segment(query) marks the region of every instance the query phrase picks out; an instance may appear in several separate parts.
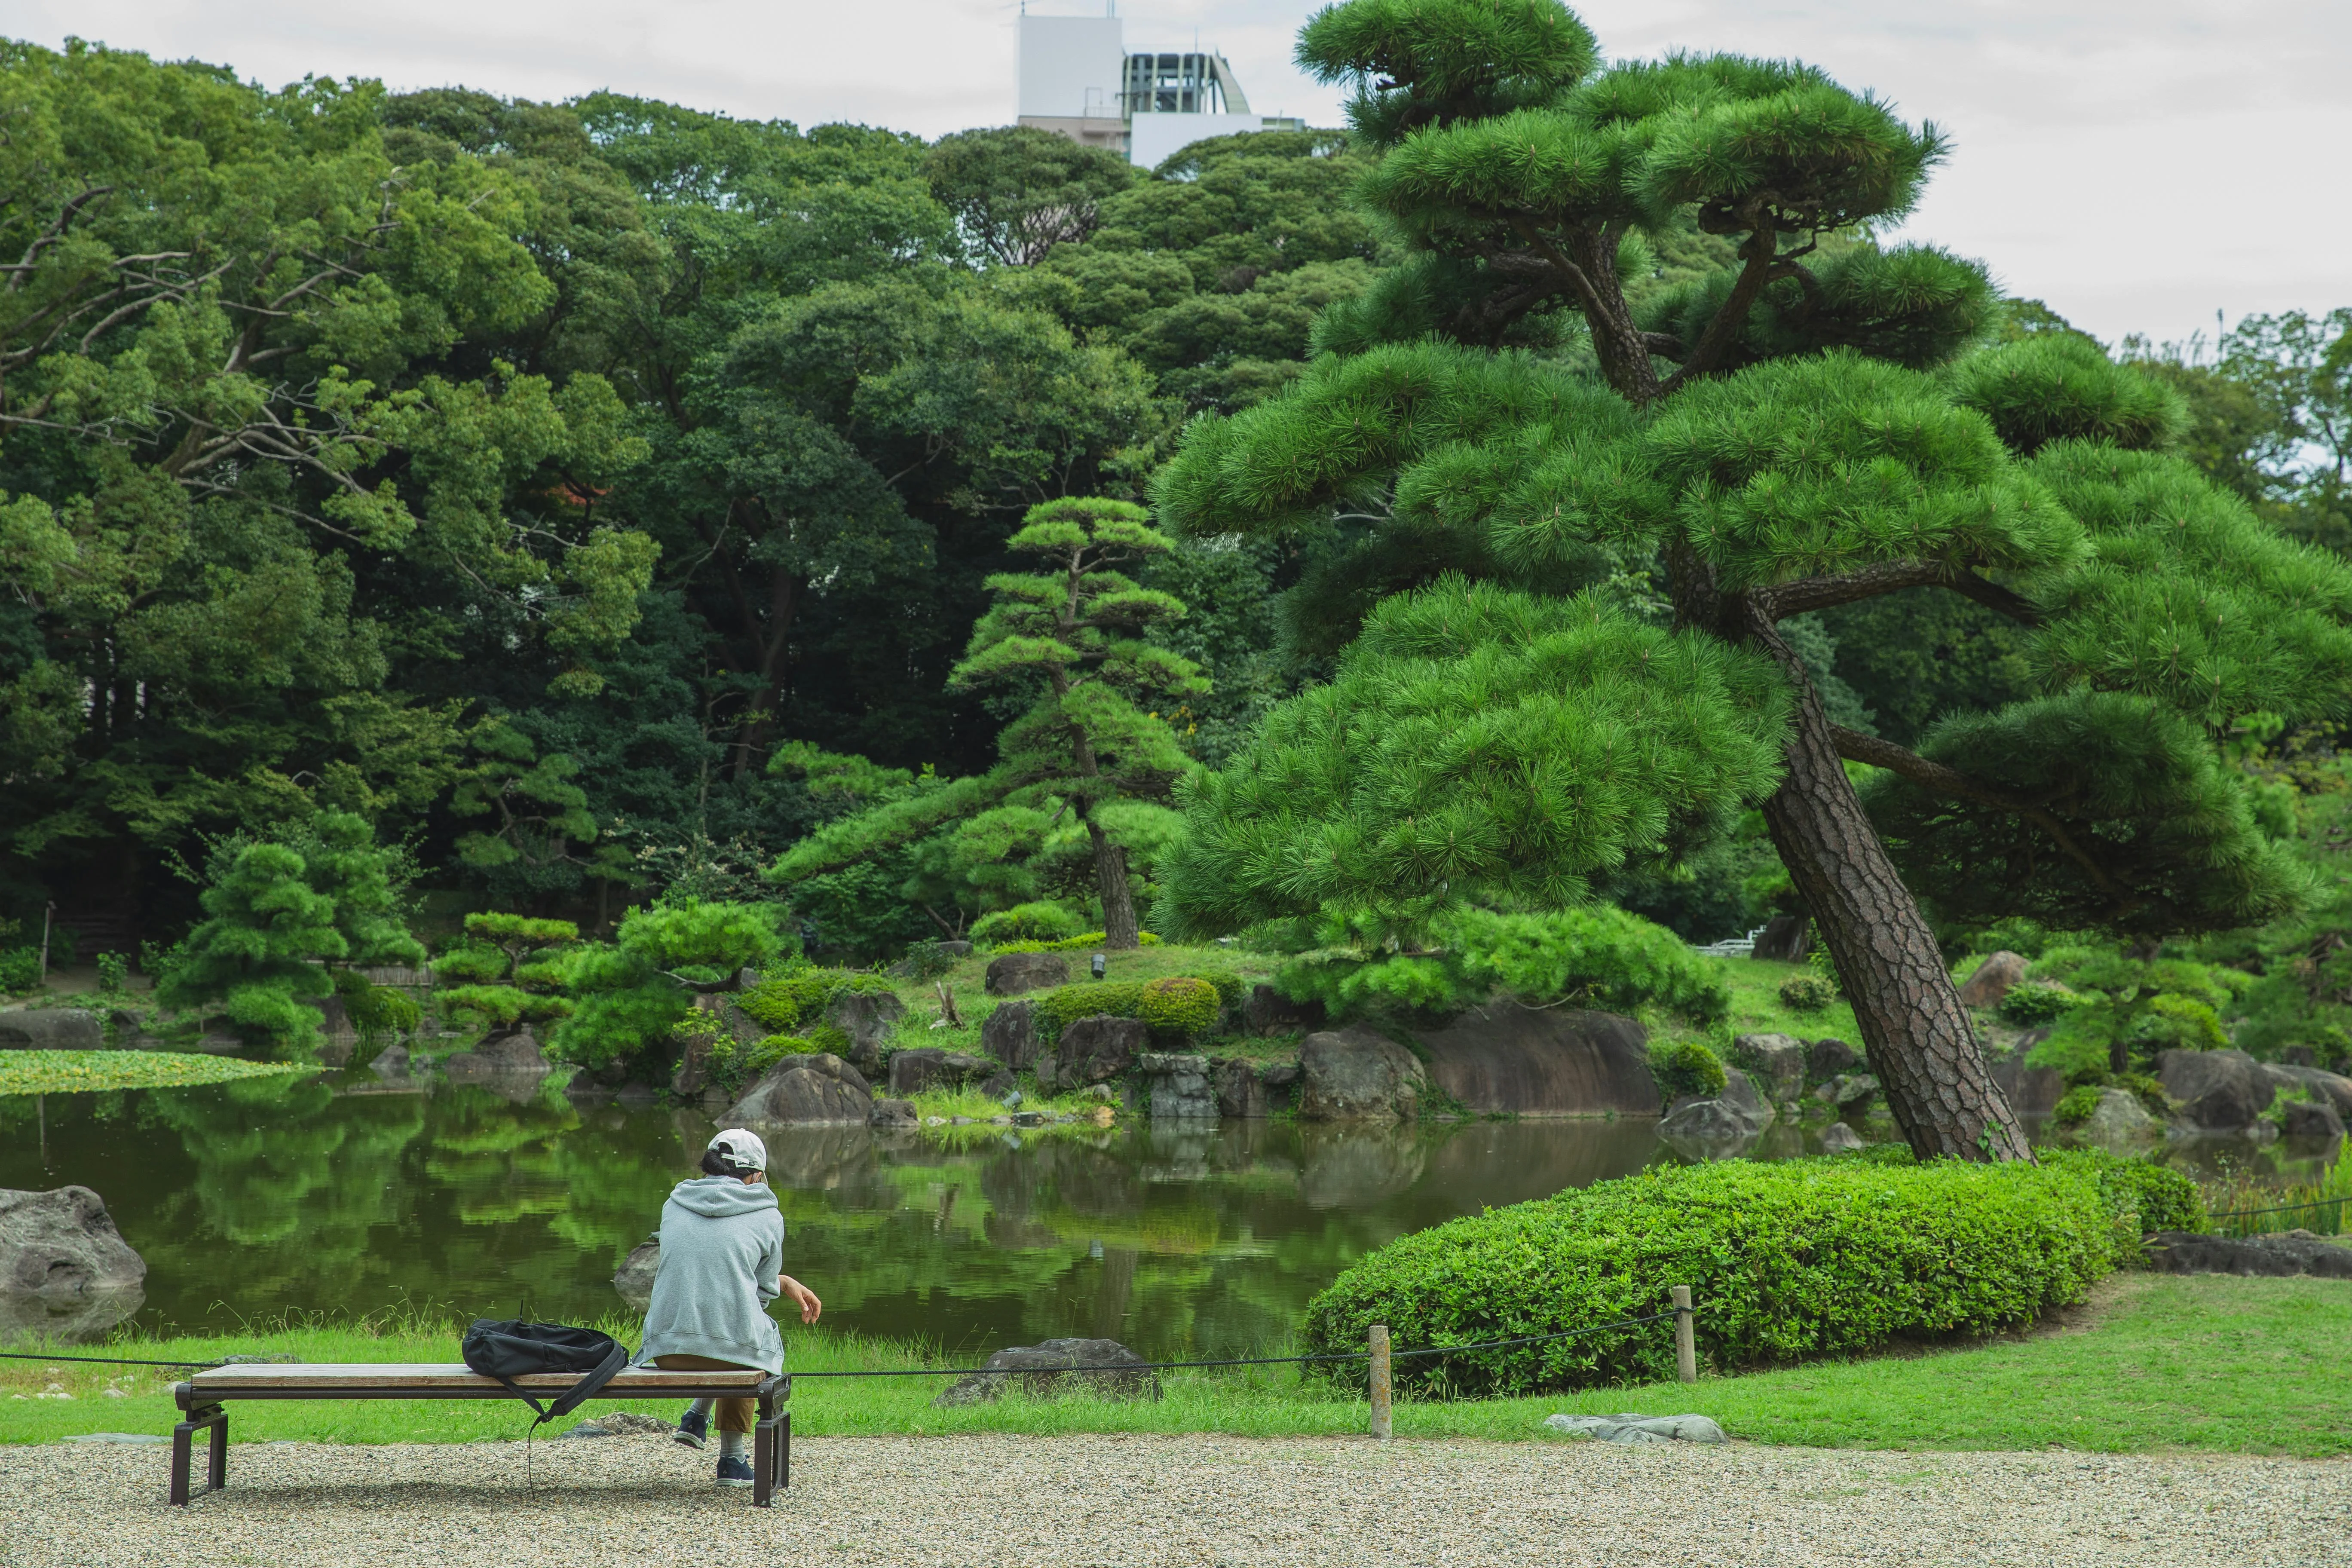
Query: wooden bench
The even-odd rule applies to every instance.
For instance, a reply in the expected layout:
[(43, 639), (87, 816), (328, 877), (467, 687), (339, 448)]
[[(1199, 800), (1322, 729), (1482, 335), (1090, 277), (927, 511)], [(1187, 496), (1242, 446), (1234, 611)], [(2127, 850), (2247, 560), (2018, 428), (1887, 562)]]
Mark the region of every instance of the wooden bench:
[[(170, 1501), (176, 1506), (190, 1502), (193, 1439), (197, 1431), (209, 1430), (208, 1490), (226, 1488), (228, 1402), (238, 1400), (362, 1400), (467, 1399), (514, 1400), (504, 1385), (459, 1363), (244, 1364), (209, 1369), (174, 1385), (174, 1400), (184, 1415), (173, 1436)], [(752, 1396), (758, 1403), (752, 1461), (754, 1506), (770, 1507), (773, 1489), (790, 1485), (790, 1377), (759, 1371), (671, 1371), (635, 1366), (615, 1375), (593, 1398), (683, 1399)], [(544, 1401), (558, 1397), (580, 1379), (575, 1373), (523, 1375), (514, 1383)]]

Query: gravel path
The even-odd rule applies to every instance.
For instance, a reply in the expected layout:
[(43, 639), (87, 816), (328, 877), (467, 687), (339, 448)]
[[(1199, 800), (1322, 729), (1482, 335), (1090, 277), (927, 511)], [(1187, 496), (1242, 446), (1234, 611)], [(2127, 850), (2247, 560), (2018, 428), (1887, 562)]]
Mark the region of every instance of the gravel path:
[(177, 1511), (164, 1504), (164, 1449), (58, 1445), (0, 1448), (0, 1562), (14, 1567), (215, 1564), (369, 1568), (673, 1563), (967, 1565), (1234, 1564), (1240, 1568), (1382, 1564), (1717, 1564), (2223, 1565), (2352, 1563), (2352, 1463), (2207, 1457), (2115, 1458), (2074, 1454), (1925, 1454), (1734, 1447), (1141, 1436), (821, 1438), (796, 1446), (793, 1489), (767, 1513), (709, 1485), (709, 1460), (653, 1436), (536, 1445), (537, 1496), (527, 1494), (520, 1446), (242, 1445), (231, 1450), (231, 1489)]

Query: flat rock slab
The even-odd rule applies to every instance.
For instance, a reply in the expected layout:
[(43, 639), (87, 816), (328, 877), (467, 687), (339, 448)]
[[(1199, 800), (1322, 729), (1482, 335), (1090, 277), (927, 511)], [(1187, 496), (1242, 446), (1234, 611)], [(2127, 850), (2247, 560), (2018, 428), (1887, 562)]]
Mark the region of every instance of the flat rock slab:
[(2149, 1240), (2147, 1248), (2152, 1266), (2159, 1272), (2227, 1274), (2254, 1277), (2284, 1277), (2305, 1275), (2352, 1279), (2352, 1247), (2301, 1230), (2241, 1238), (2231, 1238), (2173, 1231), (2157, 1232)]
[(1413, 1037), (1427, 1051), (1428, 1075), (1434, 1085), (1473, 1114), (1512, 1113), (1526, 1117), (1602, 1115), (1659, 1115), (1664, 1108), (1648, 1066), (1645, 1031), (1637, 1021), (1604, 1012), (1529, 1008), (1509, 1001), (1467, 1010), (1441, 1029), (1416, 1031)]
[(100, 1568), (244, 1561), (293, 1568), (557, 1568), (695, 1561), (973, 1568), (1360, 1568), (1367, 1563), (1559, 1568), (2174, 1568), (2342, 1563), (2352, 1464), (2225, 1456), (1887, 1452), (1732, 1447), (1166, 1436), (834, 1437), (803, 1430), (793, 1447), (793, 1486), (766, 1511), (711, 1485), (715, 1459), (654, 1436), (568, 1444), (425, 1446), (236, 1445), (229, 1489), (177, 1510), (164, 1503), (166, 1456), (155, 1447), (0, 1445), (0, 1521), (15, 1568)]
[(1719, 1425), (1706, 1415), (1691, 1414), (1665, 1416), (1648, 1416), (1633, 1414), (1601, 1416), (1557, 1414), (1545, 1420), (1544, 1426), (1566, 1436), (1624, 1444), (1685, 1442), (1723, 1446), (1730, 1441)]

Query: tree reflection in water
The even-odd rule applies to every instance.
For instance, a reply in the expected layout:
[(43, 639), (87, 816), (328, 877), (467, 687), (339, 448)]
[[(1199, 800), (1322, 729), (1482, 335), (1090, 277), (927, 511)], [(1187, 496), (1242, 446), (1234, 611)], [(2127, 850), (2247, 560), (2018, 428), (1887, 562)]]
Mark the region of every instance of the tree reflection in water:
[[(962, 1354), (1065, 1334), (1117, 1338), (1150, 1354), (1235, 1354), (1283, 1342), (1308, 1297), (1370, 1247), (1451, 1217), (1628, 1173), (1661, 1156), (1650, 1122), (1520, 1122), (1355, 1129), (1260, 1121), (1116, 1129), (1080, 1136), (984, 1137), (963, 1147), (857, 1128), (776, 1129), (767, 1137), (794, 1271), (825, 1293), (828, 1324), (872, 1335), (924, 1339)], [(215, 1328), (288, 1311), (357, 1314), (404, 1308), (589, 1321), (618, 1310), (610, 1273), (655, 1225), (667, 1190), (691, 1170), (713, 1125), (693, 1111), (574, 1104), (551, 1089), (528, 1093), (350, 1076), (252, 1079), (199, 1089), (48, 1099), (47, 1169), (29, 1139), (0, 1139), (0, 1186), (91, 1185), (151, 1266), (142, 1323)], [(0, 1128), (18, 1119), (0, 1102)]]

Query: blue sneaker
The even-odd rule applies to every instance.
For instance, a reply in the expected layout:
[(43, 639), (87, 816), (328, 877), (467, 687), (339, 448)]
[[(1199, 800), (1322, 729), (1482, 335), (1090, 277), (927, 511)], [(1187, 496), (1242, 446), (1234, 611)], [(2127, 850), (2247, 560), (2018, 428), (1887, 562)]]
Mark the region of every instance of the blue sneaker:
[(739, 1457), (729, 1457), (719, 1458), (717, 1468), (717, 1485), (721, 1488), (745, 1488), (754, 1486), (754, 1475), (749, 1459)]
[(699, 1450), (705, 1447), (709, 1427), (709, 1413), (690, 1405), (673, 1435), (673, 1440), (682, 1446)]

